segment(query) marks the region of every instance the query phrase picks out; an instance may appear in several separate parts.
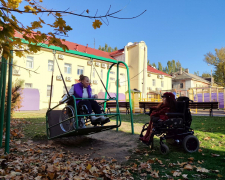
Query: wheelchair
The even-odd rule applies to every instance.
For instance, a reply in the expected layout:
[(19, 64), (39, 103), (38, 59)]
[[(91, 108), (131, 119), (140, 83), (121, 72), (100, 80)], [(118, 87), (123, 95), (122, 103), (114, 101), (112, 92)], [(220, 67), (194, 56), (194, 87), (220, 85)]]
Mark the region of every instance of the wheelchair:
[[(64, 132), (69, 132), (76, 129), (76, 122), (74, 104), (73, 100), (69, 100), (67, 103), (67, 104), (62, 110), (60, 114), (59, 121), (61, 130)], [(86, 128), (86, 125), (90, 124), (94, 126), (94, 127), (98, 126), (102, 126), (110, 121), (109, 119), (103, 122), (99, 119), (99, 120), (92, 121), (90, 116), (88, 116), (88, 109), (86, 105), (78, 105), (77, 108), (77, 115), (85, 115), (83, 116), (78, 116), (78, 127), (79, 129), (84, 128)], [(105, 114), (104, 108), (103, 107), (99, 105), (101, 110), (102, 114)]]
[[(163, 154), (168, 154), (169, 152), (169, 147), (162, 141), (164, 140), (171, 139), (177, 144), (181, 144), (186, 152), (191, 153), (198, 151), (199, 147), (199, 141), (196, 136), (192, 135), (194, 134), (194, 129), (190, 128), (192, 120), (191, 111), (190, 113), (189, 104), (190, 101), (188, 97), (180, 97), (176, 99), (176, 112), (174, 113), (166, 113), (166, 114), (169, 118), (170, 119), (164, 121), (162, 120), (158, 120), (157, 122), (153, 122), (153, 128), (151, 136), (149, 142), (145, 143), (144, 141), (144, 143), (152, 148), (153, 148), (153, 139), (154, 135), (159, 136), (160, 138), (160, 152)], [(149, 123), (146, 123), (143, 127), (142, 131), (141, 132), (140, 137), (143, 137), (143, 133), (147, 130)], [(147, 114), (150, 115), (150, 113)]]

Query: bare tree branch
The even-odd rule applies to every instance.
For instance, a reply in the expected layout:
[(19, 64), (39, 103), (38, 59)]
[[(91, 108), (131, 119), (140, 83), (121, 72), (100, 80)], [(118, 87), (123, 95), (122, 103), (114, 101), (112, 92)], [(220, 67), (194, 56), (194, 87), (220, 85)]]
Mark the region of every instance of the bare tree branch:
[[(28, 11), (28, 12), (20, 10), (12, 9), (8, 8), (0, 7), (1, 10), (10, 11), (21, 13), (56, 13), (69, 14), (77, 16), (91, 18), (98, 19), (106, 17), (110, 17), (118, 19), (132, 19), (136, 18), (140, 16), (148, 10), (143, 11), (143, 12), (136, 16), (128, 18), (119, 18), (121, 17), (112, 16), (112, 15), (117, 13), (121, 11), (122, 11), (122, 9), (112, 13), (104, 15), (96, 16), (89, 16), (75, 13), (71, 12), (63, 11), (55, 11), (51, 10), (39, 11), (31, 12), (33, 11)], [(97, 12), (96, 13), (97, 15)]]

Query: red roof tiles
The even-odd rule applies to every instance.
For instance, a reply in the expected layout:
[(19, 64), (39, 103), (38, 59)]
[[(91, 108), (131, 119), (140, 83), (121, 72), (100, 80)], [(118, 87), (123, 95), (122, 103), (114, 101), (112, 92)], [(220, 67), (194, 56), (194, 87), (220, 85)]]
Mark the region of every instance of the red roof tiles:
[[(63, 42), (63, 44), (64, 44), (71, 50), (73, 50), (85, 53), (94, 55), (107, 58), (110, 59), (116, 60), (114, 58), (110, 56), (110, 53), (96, 49), (88, 47), (89, 46), (84, 46), (79, 44), (67, 41)], [(21, 34), (17, 32), (15, 33), (15, 37), (22, 38), (23, 38), (22, 34)]]
[(109, 56), (114, 56), (122, 54), (124, 52), (124, 48), (122, 49), (108, 53), (111, 55)]
[(149, 65), (148, 64), (147, 70), (151, 72), (163, 75), (168, 76), (172, 76), (168, 74), (161, 71), (159, 71), (159, 70), (154, 68)]

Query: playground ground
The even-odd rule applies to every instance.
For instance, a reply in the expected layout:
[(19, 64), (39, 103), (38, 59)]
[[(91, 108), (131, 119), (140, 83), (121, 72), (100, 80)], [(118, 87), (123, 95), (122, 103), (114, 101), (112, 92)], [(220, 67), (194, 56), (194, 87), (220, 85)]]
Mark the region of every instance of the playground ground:
[[(185, 152), (182, 148), (182, 146), (168, 144), (171, 152), (165, 156), (161, 155), (159, 149), (159, 138), (155, 136), (155, 147), (152, 151), (138, 140), (143, 124), (149, 121), (149, 117), (142, 114), (134, 114), (134, 127), (135, 135), (131, 134), (130, 116), (123, 114), (121, 116), (123, 121), (119, 131), (113, 130), (103, 132), (87, 136), (63, 138), (54, 140), (47, 140), (46, 134), (45, 117), (45, 111), (27, 112), (16, 112), (12, 121), (13, 128), (19, 129), (24, 135), (23, 139), (15, 140), (17, 151), (25, 151), (24, 155), (39, 156), (37, 153), (46, 151), (50, 159), (55, 157), (56, 152), (74, 156), (78, 154), (82, 160), (83, 158), (88, 168), (89, 163), (93, 166), (94, 160), (99, 158), (101, 161), (106, 160), (121, 165), (129, 171), (134, 179), (152, 179), (153, 177), (161, 179), (185, 179), (185, 175), (190, 179), (223, 179), (225, 176), (224, 158), (225, 152), (224, 136), (225, 128), (225, 122), (223, 117), (209, 117), (206, 113), (206, 116), (193, 116), (192, 128), (195, 130), (195, 134), (198, 138), (200, 142), (200, 148), (198, 152), (191, 154)], [(16, 124), (17, 120), (23, 122), (22, 125)], [(46, 147), (51, 149), (46, 150), (40, 149), (40, 147)], [(110, 123), (115, 124), (114, 119)], [(28, 144), (29, 146), (29, 151), (27, 152)], [(12, 152), (15, 147), (14, 145), (12, 148)], [(4, 152), (2, 148), (0, 152)]]

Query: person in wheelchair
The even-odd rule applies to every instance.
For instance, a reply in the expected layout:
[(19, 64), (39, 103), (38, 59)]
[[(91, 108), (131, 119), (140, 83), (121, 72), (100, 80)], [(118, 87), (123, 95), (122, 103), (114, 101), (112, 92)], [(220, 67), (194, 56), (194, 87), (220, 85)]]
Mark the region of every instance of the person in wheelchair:
[[(90, 86), (89, 78), (86, 76), (82, 75), (81, 74), (79, 79), (80, 83), (74, 84), (69, 91), (70, 96), (71, 95), (73, 95), (77, 98), (93, 98), (97, 99), (98, 98), (97, 94), (93, 95), (92, 94), (92, 90)], [(87, 114), (101, 114), (103, 115), (97, 116), (99, 117), (93, 115), (91, 116), (90, 117), (92, 122), (99, 122), (102, 124), (104, 124), (110, 121), (108, 117), (105, 117), (102, 113), (101, 108), (97, 102), (97, 101), (89, 99), (85, 99), (87, 100), (76, 100), (76, 103), (77, 107), (84, 105), (86, 105), (86, 106), (88, 110)], [(68, 95), (64, 95), (63, 99), (59, 102), (60, 104), (68, 98)], [(73, 105), (74, 108), (73, 102), (71, 99), (69, 103)]]
[(174, 94), (170, 92), (167, 92), (162, 95), (162, 103), (161, 103), (156, 107), (152, 107), (150, 110), (150, 114), (149, 112), (150, 117), (150, 121), (145, 136), (138, 138), (141, 140), (146, 143), (150, 142), (154, 139), (153, 138), (151, 135), (155, 124), (159, 122), (160, 121), (164, 121), (168, 119), (168, 116), (166, 116), (166, 113), (170, 112), (174, 112), (176, 108), (176, 103), (175, 96)]

